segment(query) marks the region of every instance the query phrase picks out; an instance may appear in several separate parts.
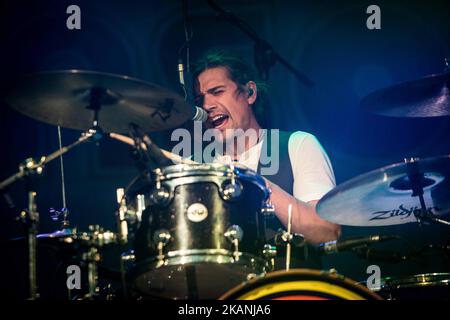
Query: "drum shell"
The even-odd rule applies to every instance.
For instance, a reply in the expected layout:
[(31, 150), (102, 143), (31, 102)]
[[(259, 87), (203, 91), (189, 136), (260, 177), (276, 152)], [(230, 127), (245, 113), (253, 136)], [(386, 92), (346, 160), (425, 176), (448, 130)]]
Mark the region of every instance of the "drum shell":
[[(261, 254), (262, 247), (265, 242), (263, 218), (261, 214), (261, 208), (264, 196), (260, 189), (248, 181), (242, 181), (242, 194), (238, 198), (225, 201), (221, 195), (220, 187), (217, 183), (210, 181), (197, 181), (191, 183), (176, 185), (176, 180), (170, 186), (167, 182), (164, 186), (170, 189), (174, 196), (166, 206), (156, 205), (150, 205), (143, 213), (140, 227), (136, 234), (134, 247), (137, 261), (158, 255), (157, 244), (154, 240), (155, 233), (161, 230), (168, 230), (171, 236), (163, 252), (180, 252), (180, 254), (187, 250), (225, 250), (230, 252), (234, 250), (233, 244), (224, 235), (228, 228), (233, 225), (239, 226), (243, 232), (243, 236), (239, 244), (239, 250), (257, 255)], [(201, 221), (192, 221), (186, 211), (194, 204), (202, 204), (207, 210), (207, 216)]]

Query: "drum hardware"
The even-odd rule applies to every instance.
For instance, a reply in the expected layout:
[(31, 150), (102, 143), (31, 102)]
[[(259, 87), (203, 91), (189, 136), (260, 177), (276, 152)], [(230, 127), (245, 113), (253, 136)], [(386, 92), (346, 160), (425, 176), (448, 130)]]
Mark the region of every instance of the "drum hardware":
[[(419, 158), (412, 158), (410, 159), (405, 159), (407, 170), (407, 176), (409, 180), (408, 190), (412, 190), (412, 197), (418, 197), (420, 204), (420, 210), (414, 210), (414, 214), (416, 218), (419, 225), (421, 225), (423, 222), (428, 223), (442, 224), (450, 226), (450, 222), (436, 217), (428, 211), (423, 195), (424, 193), (423, 188), (433, 184), (433, 181), (426, 181), (424, 174), (420, 173), (419, 164)], [(395, 180), (391, 183), (393, 184), (398, 180)]]
[(273, 271), (275, 268), (275, 258), (277, 255), (277, 247), (270, 244), (265, 244), (263, 248), (263, 249), (262, 253), (264, 257), (270, 264), (269, 263), (270, 267), (269, 270)]
[(145, 196), (142, 194), (138, 194), (136, 198), (137, 200), (137, 207), (136, 216), (138, 221), (141, 221), (142, 219), (142, 214), (145, 210), (146, 209), (145, 200)]
[(241, 254), (242, 254), (239, 250), (239, 242), (242, 240), (244, 233), (241, 227), (237, 225), (231, 225), (224, 234), (225, 238), (230, 241), (233, 245), (234, 247), (233, 256), (236, 262), (237, 261), (238, 261)]
[(118, 205), (119, 205), (117, 217), (118, 219), (119, 239), (122, 244), (126, 244), (128, 241), (128, 226), (127, 221), (128, 209), (126, 203), (125, 190), (122, 188), (117, 188), (116, 191), (116, 197)]
[(100, 289), (98, 285), (98, 265), (101, 260), (101, 255), (99, 249), (111, 244), (115, 244), (118, 240), (116, 234), (110, 231), (104, 231), (99, 225), (89, 225), (89, 232), (85, 232), (75, 237), (75, 240), (79, 240), (82, 247), (87, 248), (87, 251), (82, 253), (81, 257), (83, 262), (88, 266), (88, 293), (80, 299), (82, 300), (87, 299), (89, 300), (99, 298)]
[(275, 207), (269, 200), (265, 202), (264, 202), (262, 206), (261, 213), (263, 216), (268, 217), (273, 217), (275, 214)]
[(230, 163), (230, 180), (227, 180), (222, 183), (220, 191), (222, 198), (227, 201), (230, 200), (237, 199), (241, 196), (243, 188), (242, 184), (238, 181), (236, 179), (235, 167), (233, 163)]
[(274, 237), (274, 244), (277, 246), (281, 246), (286, 245), (287, 242), (290, 241), (291, 245), (295, 247), (301, 247), (305, 245), (305, 241), (303, 235), (302, 235), (298, 233), (294, 233), (288, 234), (286, 230), (280, 228), (280, 229), (277, 230), (277, 232)]
[(275, 214), (275, 206), (269, 201), (267, 201), (263, 203), (261, 210), (261, 214), (266, 217), (273, 217)]
[(34, 160), (33, 158), (29, 158), (23, 163), (19, 166), (19, 171), (13, 175), (4, 180), (0, 182), (0, 190), (2, 190), (13, 183), (21, 179), (25, 178), (34, 174), (42, 174), (44, 166), (48, 163), (64, 154), (76, 146), (87, 141), (98, 141), (101, 137), (101, 135), (97, 129), (90, 129), (82, 134), (78, 139), (78, 140), (69, 145), (62, 148), (52, 153), (47, 156), (42, 156), (39, 161)]
[(230, 181), (226, 181), (222, 184), (222, 188), (220, 190), (221, 195), (224, 199), (225, 200), (231, 200), (239, 198), (241, 196), (243, 187), (239, 182), (234, 181), (233, 177)]
[(152, 205), (156, 205), (160, 207), (164, 207), (168, 205), (173, 197), (173, 195), (169, 188), (166, 186), (161, 185), (161, 181), (162, 175), (160, 169), (156, 169), (155, 172), (155, 188), (151, 193), (149, 198)]
[(160, 229), (155, 232), (153, 240), (157, 245), (156, 245), (158, 252), (157, 258), (158, 262), (157, 266), (163, 265), (165, 256), (163, 251), (165, 246), (170, 242), (171, 236), (169, 231), (164, 229)]
[(50, 208), (49, 210), (50, 216), (53, 221), (58, 222), (62, 216), (61, 226), (61, 230), (63, 230), (70, 229), (70, 225), (68, 217), (69, 217), (69, 209), (64, 206), (59, 211), (53, 208)]
[(132, 249), (125, 252), (123, 252), (120, 256), (120, 268), (121, 282), (122, 292), (124, 299), (128, 299), (128, 285), (126, 277), (126, 271), (128, 268), (128, 264), (134, 263), (135, 259), (134, 249), (133, 251)]
[(37, 267), (36, 260), (37, 238), (37, 234), (39, 219), (39, 214), (36, 207), (36, 192), (32, 191), (28, 191), (28, 209), (22, 211), (17, 219), (25, 226), (27, 236), (28, 252), (28, 264), (29, 296), (28, 300), (35, 300), (39, 298), (37, 283)]

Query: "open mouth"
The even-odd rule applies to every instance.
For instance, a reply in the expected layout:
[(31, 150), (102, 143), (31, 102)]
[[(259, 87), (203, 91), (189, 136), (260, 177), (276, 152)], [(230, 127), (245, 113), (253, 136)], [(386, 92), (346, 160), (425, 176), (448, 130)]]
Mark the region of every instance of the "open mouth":
[(214, 117), (210, 118), (210, 122), (213, 127), (217, 129), (222, 127), (223, 126), (224, 126), (227, 121), (229, 117), (230, 116), (228, 116), (224, 114), (219, 114), (221, 115), (215, 115)]

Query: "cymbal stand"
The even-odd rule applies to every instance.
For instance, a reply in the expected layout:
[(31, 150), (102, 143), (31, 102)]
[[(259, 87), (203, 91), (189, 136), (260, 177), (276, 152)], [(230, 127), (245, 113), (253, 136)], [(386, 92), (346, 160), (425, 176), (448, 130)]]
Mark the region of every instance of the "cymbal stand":
[(74, 147), (91, 139), (95, 141), (99, 140), (99, 129), (92, 128), (82, 133), (78, 140), (69, 145), (62, 148), (52, 153), (47, 156), (42, 156), (37, 162), (35, 159), (31, 158), (26, 159), (19, 167), (19, 171), (6, 179), (0, 182), (0, 191), (19, 180), (31, 175), (35, 173), (41, 174), (45, 165), (55, 159), (66, 153)]
[(98, 279), (98, 265), (102, 258), (100, 251), (104, 246), (117, 243), (118, 242), (117, 235), (110, 231), (104, 231), (99, 225), (89, 225), (89, 233), (83, 233), (81, 237), (85, 247), (87, 247), (87, 251), (82, 254), (82, 260), (87, 264), (88, 270), (88, 293), (81, 298), (81, 300), (91, 300), (99, 298), (100, 290)]
[(420, 171), (418, 164), (418, 158), (411, 158), (404, 160), (407, 166), (408, 176), (410, 183), (411, 189), (413, 192), (411, 196), (414, 197), (418, 197), (420, 202), (420, 210), (418, 211), (414, 210), (414, 214), (420, 226), (423, 222), (428, 223), (442, 224), (450, 226), (450, 222), (436, 217), (427, 209), (423, 195), (424, 194), (422, 181), (423, 175)]
[(39, 298), (37, 283), (37, 267), (36, 260), (37, 238), (36, 239), (39, 220), (39, 214), (36, 208), (36, 192), (32, 191), (28, 191), (28, 209), (21, 211), (20, 215), (18, 219), (22, 222), (26, 229), (27, 236), (28, 252), (28, 268), (29, 290), (29, 300), (35, 300)]

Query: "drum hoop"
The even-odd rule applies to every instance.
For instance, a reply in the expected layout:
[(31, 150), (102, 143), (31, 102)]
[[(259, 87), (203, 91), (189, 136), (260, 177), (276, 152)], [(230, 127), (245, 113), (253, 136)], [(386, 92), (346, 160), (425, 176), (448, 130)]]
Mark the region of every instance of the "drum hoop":
[(419, 274), (410, 276), (402, 277), (389, 277), (382, 280), (381, 289), (397, 289), (418, 287), (431, 286), (446, 286), (450, 285), (450, 273), (429, 273), (427, 274)]
[[(237, 264), (261, 266), (266, 266), (267, 264), (265, 260), (254, 255), (238, 251), (239, 259), (236, 259), (232, 251), (221, 249), (188, 249), (186, 250), (177, 250), (168, 252), (163, 260), (164, 262), (164, 266), (194, 263), (210, 262), (218, 264)], [(157, 262), (158, 258), (153, 258), (151, 259)]]
[[(221, 179), (217, 176), (205, 175), (200, 176), (189, 176), (179, 177), (163, 181), (163, 185), (167, 186), (172, 190), (179, 186), (183, 185), (199, 183), (203, 183), (207, 182), (214, 183), (220, 191), (222, 188), (222, 184), (225, 179)], [(245, 181), (254, 182), (258, 189), (262, 192), (263, 196), (263, 200), (267, 199), (269, 195), (269, 190), (263, 185), (258, 183), (258, 181), (243, 179)]]
[[(281, 287), (277, 287), (273, 285), (283, 283), (282, 289), (286, 289), (313, 288), (319, 292), (330, 294), (330, 291), (318, 290), (325, 286), (342, 299), (364, 299), (371, 298), (377, 300), (383, 300), (380, 296), (354, 281), (336, 274), (310, 269), (292, 269), (289, 271), (277, 271), (269, 273), (265, 277), (252, 279), (230, 290), (220, 297), (219, 300), (232, 299), (256, 299), (263, 298), (269, 294), (274, 294), (282, 292)], [(310, 277), (313, 279), (291, 280), (297, 276), (304, 277)], [(328, 277), (324, 278), (331, 282), (320, 281), (324, 275)], [(244, 293), (239, 292), (246, 289)], [(260, 283), (264, 283), (261, 287)]]
[(193, 249), (191, 250), (183, 250), (184, 255), (176, 254), (181, 252), (181, 250), (167, 253), (172, 255), (161, 260), (156, 257), (152, 257), (138, 262), (132, 267), (130, 269), (128, 273), (133, 278), (137, 278), (142, 274), (153, 270), (156, 271), (165, 267), (204, 263), (219, 264), (225, 265), (227, 264), (247, 266), (249, 273), (255, 273), (256, 277), (264, 275), (268, 266), (266, 260), (246, 253), (241, 253), (239, 260), (235, 260), (231, 251), (215, 249)]
[[(153, 174), (159, 177), (161, 182), (168, 180), (193, 176), (210, 176), (222, 178), (231, 177), (232, 171), (230, 167), (222, 164), (214, 163), (210, 164), (197, 164), (195, 165), (179, 164), (153, 170)], [(257, 174), (257, 173), (250, 169), (236, 165), (234, 169), (236, 178), (245, 180), (263, 185), (265, 187), (264, 179)]]

